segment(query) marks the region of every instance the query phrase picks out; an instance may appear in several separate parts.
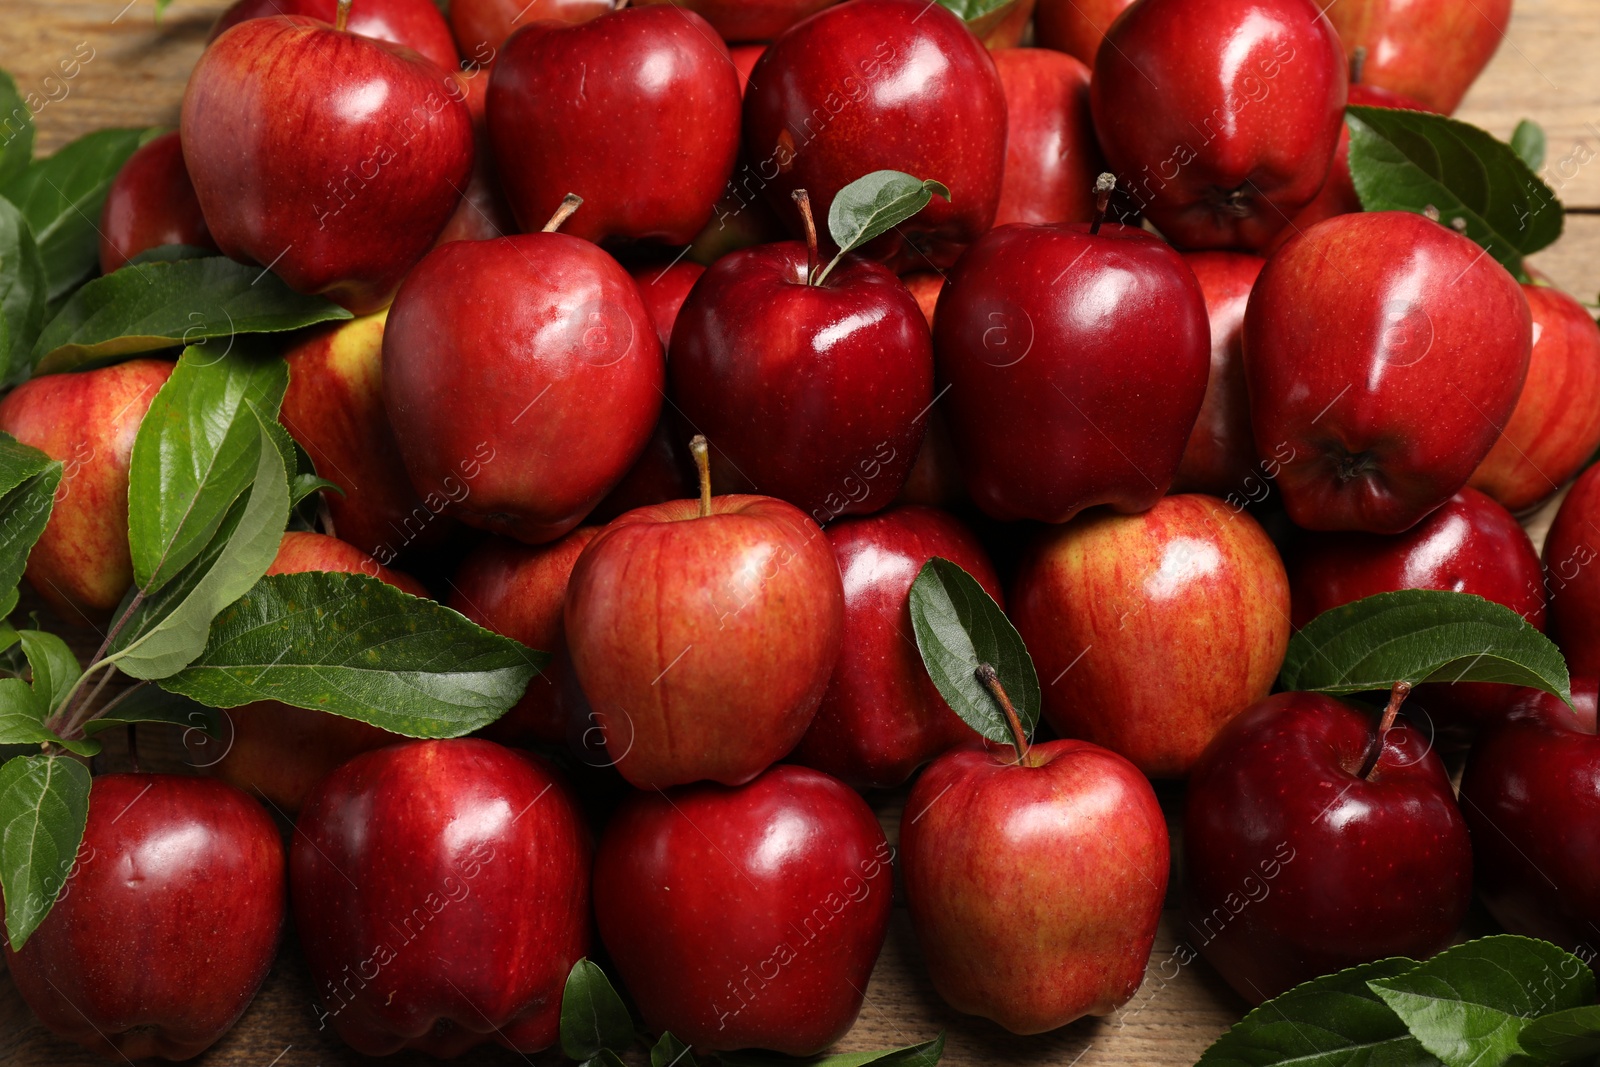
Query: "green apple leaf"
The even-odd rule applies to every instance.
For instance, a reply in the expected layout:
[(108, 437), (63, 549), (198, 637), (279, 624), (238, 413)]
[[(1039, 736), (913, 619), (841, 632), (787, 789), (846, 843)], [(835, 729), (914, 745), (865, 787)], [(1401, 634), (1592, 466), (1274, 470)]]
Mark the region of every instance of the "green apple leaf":
[(1479, 128), (1447, 117), (1424, 112), (1356, 106), (1347, 110), (1350, 133), (1350, 165), (1355, 188), (1365, 210), (1437, 211), (1442, 224), (1459, 227), (1518, 278), (1526, 280), (1523, 257), (1550, 245), (1562, 234), (1565, 213), (1553, 190), (1537, 176), (1515, 150)]
[(942, 1058), (946, 1036), (941, 1032), (937, 1037), (929, 1041), (894, 1049), (846, 1053), (816, 1058), (798, 1059), (770, 1051), (754, 1050), (717, 1053), (717, 1059), (726, 1067), (868, 1067), (935, 1067)]
[(5, 70), (0, 70), (0, 190), (5, 187), (27, 168), (31, 159), (35, 133), (31, 110), (19, 92), (13, 78)]
[[(185, 351), (140, 424), (132, 452), (129, 476), (129, 536), (136, 585), (148, 595), (158, 590), (207, 546), (233, 503), (253, 481), (259, 464), (260, 416), (275, 421), (288, 381), (288, 367), (281, 357), (261, 353), (250, 345), (238, 345), (218, 359), (208, 346), (190, 346)], [(291, 447), (284, 466), (297, 460)], [(269, 443), (282, 454), (276, 434)]]
[(1448, 1067), (1498, 1067), (1520, 1053), (1519, 1035), (1529, 1021), (1539, 1016), (1593, 1004), (1597, 995), (1594, 975), (1580, 959), (1545, 941), (1510, 935), (1492, 935), (1451, 948), (1403, 974), (1371, 980), (1368, 986), (1396, 1013), (1419, 1043)]
[(955, 14), (969, 24), (976, 23), (1012, 5), (1018, 0), (936, 0), (940, 5)]
[(462, 736), (495, 720), (520, 699), (528, 683), (549, 657), (477, 626), (452, 609), (403, 592), (364, 574), (310, 572), (268, 576), (214, 620), (206, 652), (182, 671), (159, 684), (212, 707), (229, 708), (265, 698), (357, 719), (404, 736), (436, 738)]
[(19, 207), (34, 233), (44, 265), (49, 299), (61, 298), (97, 269), (99, 257), (99, 227), (104, 201), (113, 179), (131, 154), (159, 130), (149, 129), (102, 129), (67, 144), (48, 157), (33, 161), (21, 174), (0, 188), (0, 193)]
[(1414, 959), (1392, 958), (1364, 964), (1308, 981), (1255, 1008), (1207, 1049), (1196, 1067), (1339, 1067), (1357, 1063), (1372, 1067), (1435, 1067), (1439, 1062), (1427, 1053), (1396, 1014), (1368, 987), (1368, 981), (1402, 975), (1418, 966)]
[(1021, 637), (999, 606), (980, 584), (957, 564), (936, 556), (923, 566), (909, 592), (910, 612), (918, 650), (936, 688), (959, 717), (986, 739), (1004, 744), (1013, 740), (1005, 715), (975, 674), (980, 664), (992, 665), (1019, 715), (1025, 732), (1031, 737), (1039, 718), (1041, 693), (1035, 667)]
[(50, 911), (68, 876), (82, 840), (89, 806), (90, 774), (84, 765), (66, 756), (17, 756), (0, 767), (0, 885), (4, 892), (7, 935), (13, 951), (19, 950)]
[(1530, 170), (1536, 173), (1543, 167), (1547, 152), (1547, 141), (1545, 132), (1539, 124), (1529, 119), (1523, 119), (1518, 124), (1513, 133), (1510, 143), (1513, 150), (1527, 165)]
[(351, 313), (320, 297), (296, 294), (268, 271), (218, 256), (146, 263), (91, 280), (76, 292), (44, 329), (33, 346), (33, 358), (41, 373), (53, 373), (165, 348), (214, 342), (222, 352), (237, 335), (289, 331), (322, 322), (352, 318)]
[(606, 1050), (625, 1050), (635, 1041), (636, 1034), (630, 1013), (601, 968), (585, 957), (576, 962), (570, 970), (563, 993), (560, 1014), (560, 1039), (562, 1052), (572, 1060), (586, 1061)]
[(206, 650), (212, 621), (222, 610), (249, 591), (270, 567), (278, 551), (289, 514), (288, 484), (281, 456), (260, 413), (247, 403), (247, 416), (254, 420), (257, 439), (254, 460), (254, 476), (242, 510), (215, 554), (204, 553), (204, 569), (192, 583), (176, 582), (186, 590), (181, 600), (145, 625), (131, 625), (136, 635), (107, 658), (124, 673), (141, 680), (158, 680), (178, 673)]
[(4, 381), (15, 382), (26, 378), (30, 362), (28, 354), (43, 325), (47, 292), (47, 282), (44, 263), (33, 233), (21, 211), (7, 200), (0, 198), (0, 316), (5, 322), (5, 361), (0, 364)]
[(699, 1067), (690, 1047), (669, 1032), (663, 1032), (650, 1051), (651, 1067)]
[(1408, 590), (1375, 595), (1325, 612), (1292, 636), (1280, 677), (1284, 690), (1342, 694), (1389, 690), (1395, 682), (1492, 682), (1538, 688), (1571, 702), (1569, 671), (1557, 646), (1519, 615), (1502, 605), (1471, 594), (1431, 590)]
[(36, 750), (38, 746), (46, 743), (58, 745), (80, 755), (89, 756), (96, 754), (100, 749), (99, 743), (94, 741), (65, 741), (43, 723), (48, 711), (45, 701), (37, 693), (38, 682), (33, 686), (16, 677), (0, 678), (0, 747), (24, 745)]
[(218, 254), (216, 249), (182, 244), (156, 246), (138, 253), (129, 259), (121, 269), (148, 263), (167, 262), (214, 257)]
[(1528, 1022), (1519, 1032), (1518, 1041), (1524, 1055), (1540, 1062), (1560, 1064), (1591, 1060), (1600, 1056), (1600, 1005), (1587, 1005), (1545, 1015)]
[(64, 466), (38, 450), (20, 443), (9, 435), (0, 432), (0, 618), (10, 614), (18, 601), (18, 587), (24, 572), (28, 556), (47, 523)]
[(918, 179), (906, 173), (890, 170), (878, 170), (854, 181), (838, 192), (829, 208), (828, 221), (829, 232), (840, 251), (833, 261), (821, 270), (813, 283), (820, 285), (843, 255), (867, 243), (920, 212), (936, 194), (947, 200), (950, 196), (949, 190), (938, 181)]
[(56, 710), (70, 692), (82, 673), (79, 662), (65, 642), (55, 634), (35, 629), (18, 630), (19, 640), (32, 672), (32, 686), (36, 700), (48, 715)]

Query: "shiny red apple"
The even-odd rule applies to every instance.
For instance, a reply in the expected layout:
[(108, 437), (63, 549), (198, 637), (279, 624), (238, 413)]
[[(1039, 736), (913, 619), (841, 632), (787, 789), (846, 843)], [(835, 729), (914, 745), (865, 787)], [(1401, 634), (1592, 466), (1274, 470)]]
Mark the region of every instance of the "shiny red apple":
[(1441, 0), (1333, 0), (1324, 11), (1348, 51), (1364, 50), (1363, 81), (1404, 95), (1442, 113), (1452, 113), (1505, 38), (1512, 9), (1512, 0), (1477, 0), (1464, 4)]
[(1197, 279), (1205, 298), (1210, 326), (1211, 358), (1206, 394), (1175, 477), (1175, 488), (1241, 501), (1249, 499), (1264, 475), (1251, 429), (1249, 404), (1244, 373), (1243, 324), (1249, 297), (1266, 260), (1256, 256), (1229, 252), (1195, 252), (1184, 257)]
[(1562, 503), (1549, 528), (1542, 551), (1549, 599), (1551, 631), (1574, 674), (1589, 676), (1600, 675), (1600, 560), (1600, 466), (1592, 466), (1580, 476)]
[(1074, 57), (1044, 48), (1007, 48), (992, 53), (1006, 96), (1008, 133), (1005, 165), (995, 226), (1016, 222), (1031, 223), (1086, 222), (1094, 218), (1094, 181), (1105, 168), (1095, 136), (1089, 108), (1090, 69)]
[(1035, 41), (1038, 46), (1066, 52), (1092, 68), (1106, 32), (1121, 12), (1132, 4), (1134, 0), (1038, 0), (1035, 12)]
[[(355, 0), (351, 5), (347, 27), (350, 32), (404, 46), (426, 57), (447, 72), (456, 69), (460, 60), (448, 26), (438, 7), (430, 0)], [(209, 40), (213, 40), (235, 25), (249, 19), (286, 15), (304, 16), (332, 24), (336, 21), (337, 0), (236, 0), (218, 18), (211, 31)]]
[(182, 148), (176, 130), (151, 139), (128, 157), (108, 189), (99, 224), (99, 261), (102, 274), (113, 272), (144, 251), (164, 245), (185, 245), (209, 249), (215, 248), (183, 161)]

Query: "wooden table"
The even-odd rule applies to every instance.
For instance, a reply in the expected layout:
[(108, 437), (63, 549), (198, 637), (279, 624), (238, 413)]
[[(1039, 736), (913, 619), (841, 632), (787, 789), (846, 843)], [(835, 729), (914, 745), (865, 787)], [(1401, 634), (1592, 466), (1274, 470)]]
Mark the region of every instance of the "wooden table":
[[(939, 1001), (926, 979), (904, 909), (897, 907), (889, 939), (871, 982), (860, 1019), (839, 1050), (892, 1047), (948, 1032), (946, 1063), (954, 1067), (992, 1063), (1160, 1066), (1190, 1064), (1246, 1008), (1202, 961), (1182, 966), (1176, 912), (1165, 915), (1144, 985), (1129, 1005), (1108, 1020), (1083, 1020), (1050, 1035), (1019, 1039), (982, 1020), (958, 1016)], [(92, 129), (114, 125), (174, 124), (186, 77), (222, 4), (213, 0), (175, 0), (157, 27), (151, 0), (9, 0), (0, 25), (0, 60), (24, 92), (39, 95), (37, 151), (43, 154)], [(1546, 175), (1570, 211), (1564, 239), (1533, 262), (1559, 285), (1591, 303), (1600, 291), (1600, 74), (1592, 58), (1600, 52), (1600, 19), (1591, 0), (1519, 0), (1506, 42), (1461, 109), (1460, 117), (1505, 138), (1524, 116), (1542, 123), (1550, 139)], [(301, 1067), (361, 1063), (328, 1032), (318, 1032), (309, 982), (291, 936), (270, 977), (240, 1024), (199, 1061), (210, 1067)], [(0, 1067), (71, 1067), (105, 1063), (55, 1039), (37, 1024), (5, 976), (0, 978)], [(532, 1060), (494, 1048), (471, 1053), (460, 1062), (471, 1064), (556, 1063), (550, 1052)], [(888, 796), (877, 801), (887, 829), (895, 837), (903, 796)], [(1169, 788), (1163, 800), (1174, 813), (1181, 797)], [(61, 63), (77, 60), (75, 77), (63, 78)], [(424, 1063), (426, 1058), (401, 1056), (387, 1062)], [(1547, 515), (1530, 525), (1540, 540)]]

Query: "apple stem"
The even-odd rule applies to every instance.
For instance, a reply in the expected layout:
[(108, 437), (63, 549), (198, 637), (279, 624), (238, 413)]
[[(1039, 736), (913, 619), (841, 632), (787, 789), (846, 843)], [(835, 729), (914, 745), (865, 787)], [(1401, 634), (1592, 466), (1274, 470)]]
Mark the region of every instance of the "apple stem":
[(817, 269), (818, 251), (818, 240), (814, 217), (811, 210), (808, 192), (804, 189), (796, 189), (790, 194), (797, 205), (805, 233), (808, 255), (806, 276), (808, 284), (815, 285), (820, 283), (815, 277)]
[(1349, 84), (1354, 85), (1361, 85), (1368, 54), (1366, 46), (1358, 46), (1352, 50), (1349, 61)]
[(542, 232), (555, 232), (583, 204), (583, 199), (575, 193), (568, 193), (564, 197), (559, 207), (543, 227)]
[(1386, 735), (1393, 726), (1401, 706), (1412, 690), (1412, 684), (1403, 680), (1394, 683), (1389, 701), (1380, 720), (1376, 736), (1358, 774), (1363, 780), (1370, 780), (1383, 751)]
[(353, 0), (337, 0), (336, 14), (334, 26), (337, 32), (345, 32), (352, 6)]
[(1110, 198), (1116, 187), (1116, 179), (1113, 174), (1106, 172), (1099, 175), (1094, 185), (1095, 199), (1095, 212), (1090, 231), (1091, 236), (1098, 234), (1108, 212), (1110, 203)]
[(712, 493), (708, 443), (704, 435), (697, 434), (691, 439), (690, 450), (696, 463), (700, 493), (699, 516), (703, 518), (712, 515)]
[(1021, 721), (1020, 716), (1005, 690), (994, 667), (987, 663), (980, 663), (975, 670), (975, 675), (980, 683), (1001, 708), (1006, 718), (1020, 765), (1029, 766), (1033, 765), (1029, 758), (1030, 743)]

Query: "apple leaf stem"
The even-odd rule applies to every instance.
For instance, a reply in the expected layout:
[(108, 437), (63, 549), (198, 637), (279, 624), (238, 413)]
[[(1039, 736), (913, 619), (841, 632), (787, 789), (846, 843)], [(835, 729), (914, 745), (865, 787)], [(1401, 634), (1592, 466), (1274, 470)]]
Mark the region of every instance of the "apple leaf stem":
[(814, 217), (810, 207), (809, 196), (805, 189), (795, 189), (791, 195), (798, 208), (805, 233), (808, 254), (806, 276), (807, 284), (812, 285), (820, 284), (816, 277), (818, 254), (818, 239)]
[(1099, 175), (1094, 184), (1095, 200), (1095, 211), (1090, 230), (1091, 236), (1097, 235), (1109, 210), (1110, 198), (1116, 187), (1116, 179), (1114, 175), (1108, 172), (1104, 172)]
[(1018, 712), (1006, 692), (994, 667), (988, 663), (980, 663), (975, 670), (976, 677), (1003, 711), (1012, 735), (1013, 744), (1017, 752), (1019, 765), (1033, 766), (1029, 758), (1030, 743)]
[(699, 516), (703, 518), (712, 515), (712, 494), (708, 443), (704, 435), (697, 434), (691, 439), (690, 449), (696, 464), (700, 494)]
[(338, 0), (336, 9), (335, 28), (337, 32), (345, 32), (352, 6), (354, 0)]
[(569, 193), (564, 196), (560, 205), (541, 231), (547, 233), (557, 231), (564, 222), (583, 204), (583, 199), (575, 193)]
[(1381, 756), (1388, 731), (1392, 728), (1401, 706), (1412, 690), (1412, 684), (1404, 680), (1394, 682), (1389, 700), (1385, 708), (1377, 728), (1376, 735), (1358, 773), (1362, 779), (1369, 781)]

